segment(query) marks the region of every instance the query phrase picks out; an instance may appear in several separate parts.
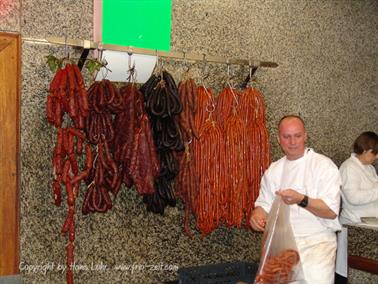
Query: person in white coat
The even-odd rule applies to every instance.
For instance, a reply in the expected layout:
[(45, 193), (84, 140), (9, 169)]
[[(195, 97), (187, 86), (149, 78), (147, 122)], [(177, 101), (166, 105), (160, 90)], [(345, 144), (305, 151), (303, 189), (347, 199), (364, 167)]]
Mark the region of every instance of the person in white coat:
[[(374, 132), (368, 131), (360, 134), (355, 141), (353, 145), (353, 152), (349, 158), (343, 162), (340, 168), (340, 172), (342, 180), (342, 208), (339, 221), (343, 224), (350, 224), (361, 223), (361, 217), (378, 217), (378, 178), (376, 170), (372, 164), (378, 159), (378, 135)], [(337, 268), (336, 273), (347, 278), (347, 228), (343, 228), (338, 235)]]
[(327, 157), (317, 153), (313, 150), (306, 147), (307, 134), (303, 120), (298, 116), (290, 115), (282, 118), (278, 126), (278, 140), (285, 156), (277, 161), (272, 163), (262, 177), (260, 192), (255, 204), (255, 208), (252, 213), (250, 221), (251, 227), (257, 231), (264, 231), (265, 224), (275, 195), (280, 195), (283, 201), (290, 206), (290, 223), (300, 255), (305, 280), (299, 283), (318, 284), (333, 284), (335, 272), (336, 243), (336, 233), (341, 227), (337, 217), (339, 212), (341, 179), (337, 166)]

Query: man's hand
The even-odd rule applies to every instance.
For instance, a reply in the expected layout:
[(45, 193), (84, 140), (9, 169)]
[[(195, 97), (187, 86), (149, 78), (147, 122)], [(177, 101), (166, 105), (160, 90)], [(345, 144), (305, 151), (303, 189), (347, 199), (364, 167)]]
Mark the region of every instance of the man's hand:
[(250, 220), (250, 224), (253, 229), (257, 231), (264, 231), (265, 226), (266, 222), (267, 214), (265, 211), (262, 207), (256, 207), (253, 211)]
[[(321, 199), (316, 199), (308, 197), (308, 204), (305, 209), (307, 210), (316, 216), (319, 217), (327, 219), (335, 219), (338, 215), (330, 209), (325, 202)], [(283, 189), (285, 190), (280, 190), (276, 192), (276, 194), (281, 196), (283, 201), (287, 204), (289, 205), (296, 204), (300, 203), (303, 199), (304, 195), (292, 189)]]
[(303, 199), (304, 197), (304, 195), (292, 189), (286, 189), (282, 190), (282, 189), (278, 191), (275, 193), (281, 197), (284, 203), (289, 205), (296, 204), (300, 203)]

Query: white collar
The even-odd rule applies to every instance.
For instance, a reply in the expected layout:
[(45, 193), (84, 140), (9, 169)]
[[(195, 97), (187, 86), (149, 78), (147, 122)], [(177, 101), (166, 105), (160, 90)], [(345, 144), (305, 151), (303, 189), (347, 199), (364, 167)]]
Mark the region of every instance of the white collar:
[(306, 158), (306, 157), (309, 153), (313, 151), (313, 149), (308, 147), (306, 147), (304, 151), (304, 154), (300, 157), (297, 159), (293, 160), (289, 160), (285, 154), (285, 158), (286, 162), (293, 163), (299, 162)]
[(365, 165), (357, 158), (357, 154), (355, 153), (351, 153), (351, 157), (354, 162), (358, 164), (361, 168), (365, 168), (369, 165)]

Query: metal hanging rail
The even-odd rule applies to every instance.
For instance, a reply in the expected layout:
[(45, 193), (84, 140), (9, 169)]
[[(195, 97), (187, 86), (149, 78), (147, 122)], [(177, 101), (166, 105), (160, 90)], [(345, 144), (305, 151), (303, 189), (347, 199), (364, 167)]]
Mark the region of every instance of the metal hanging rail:
[(278, 67), (278, 63), (267, 61), (258, 61), (242, 59), (236, 59), (232, 58), (228, 59), (224, 57), (208, 55), (204, 54), (196, 54), (183, 52), (179, 52), (175, 51), (169, 52), (140, 48), (129, 46), (122, 46), (110, 44), (104, 44), (91, 41), (87, 40), (75, 39), (70, 39), (62, 37), (49, 37), (45, 39), (41, 39), (23, 38), (24, 41), (39, 43), (44, 44), (55, 44), (64, 45), (89, 49), (111, 50), (116, 51), (127, 52), (133, 54), (140, 54), (156, 56), (166, 58), (178, 59), (182, 60), (193, 61), (203, 61), (215, 63), (235, 65), (244, 65), (258, 67), (274, 68)]

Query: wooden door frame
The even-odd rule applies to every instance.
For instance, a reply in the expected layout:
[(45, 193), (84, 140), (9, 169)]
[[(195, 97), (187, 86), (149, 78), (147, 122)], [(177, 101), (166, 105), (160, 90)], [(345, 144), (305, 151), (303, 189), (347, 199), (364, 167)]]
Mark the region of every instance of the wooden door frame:
[[(10, 90), (9, 94), (16, 94), (15, 102), (16, 106), (15, 112), (17, 117), (14, 118), (15, 135), (7, 136), (8, 132), (3, 135), (1, 143), (9, 142), (10, 143), (16, 143), (15, 148), (15, 153), (6, 153), (3, 152), (3, 158), (0, 154), (0, 167), (4, 167), (4, 173), (8, 178), (0, 182), (0, 248), (2, 247), (0, 254), (0, 283), (16, 283), (20, 276), (19, 264), (20, 260), (20, 202), (19, 198), (20, 186), (20, 103), (21, 69), (21, 34), (0, 32), (0, 52), (3, 52), (11, 46), (11, 56), (8, 61), (12, 64), (12, 73), (15, 69), (15, 74), (10, 74), (9, 77), (4, 75), (0, 77), (0, 84), (7, 82), (6, 86), (3, 90)], [(5, 110), (0, 116), (0, 130), (4, 134), (5, 119), (8, 114)], [(4, 166), (4, 159), (15, 158), (15, 173), (13, 169), (14, 164), (8, 167), (8, 163)], [(0, 64), (8, 64), (4, 62)], [(5, 101), (1, 101), (5, 105)]]

